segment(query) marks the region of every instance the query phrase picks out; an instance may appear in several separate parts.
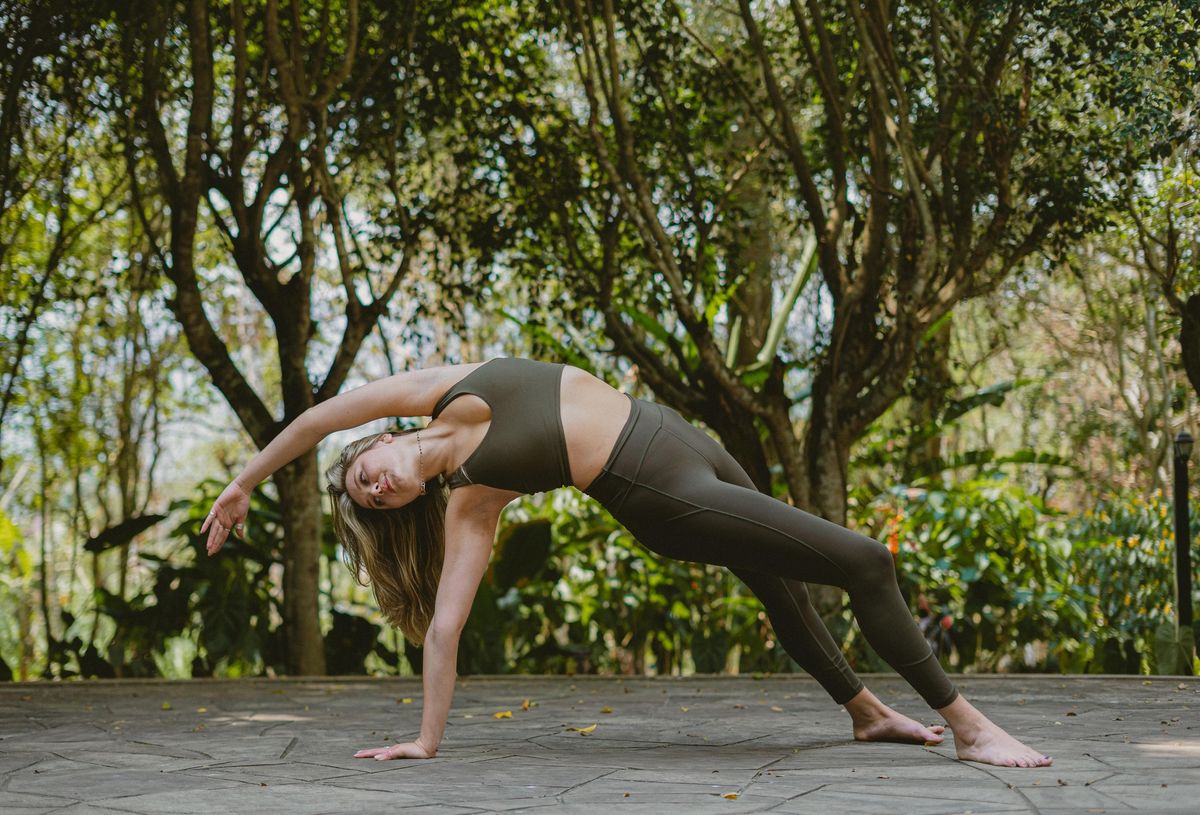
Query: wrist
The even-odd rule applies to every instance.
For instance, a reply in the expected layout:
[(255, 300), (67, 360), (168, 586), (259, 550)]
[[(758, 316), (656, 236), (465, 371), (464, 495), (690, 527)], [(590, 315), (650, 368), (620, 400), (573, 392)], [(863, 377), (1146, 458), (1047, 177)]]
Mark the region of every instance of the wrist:
[(250, 496), (253, 490), (255, 485), (248, 485), (241, 474), (233, 480), (232, 484), (236, 486), (244, 492), (248, 496)]
[(437, 740), (429, 738), (423, 735), (417, 737), (414, 742), (418, 745), (431, 757), (435, 756), (437, 752)]

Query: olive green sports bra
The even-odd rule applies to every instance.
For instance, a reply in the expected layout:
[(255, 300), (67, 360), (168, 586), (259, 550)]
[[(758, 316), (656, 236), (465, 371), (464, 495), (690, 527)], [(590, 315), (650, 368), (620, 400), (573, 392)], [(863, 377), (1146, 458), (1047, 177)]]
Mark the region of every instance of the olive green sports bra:
[(465, 393), (476, 395), (490, 406), (492, 417), (487, 432), (477, 448), (449, 477), (447, 482), (451, 489), (468, 484), (479, 484), (526, 493), (546, 491), (572, 484), (560, 411), (560, 384), (565, 364), (544, 362), (530, 359), (501, 357), (492, 359), (473, 370), (443, 394), (434, 407), (431, 418), (435, 419), (451, 400)]

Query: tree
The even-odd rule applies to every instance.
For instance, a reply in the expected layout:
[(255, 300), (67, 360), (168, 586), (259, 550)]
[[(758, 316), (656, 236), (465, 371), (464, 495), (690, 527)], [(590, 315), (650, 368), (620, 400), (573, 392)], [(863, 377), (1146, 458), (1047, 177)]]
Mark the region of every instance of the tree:
[[(498, 242), (489, 228), (492, 177), (479, 172), (495, 88), (524, 78), (523, 72), (494, 75), (499, 52), (482, 44), (512, 40), (513, 15), (494, 13), (489, 4), (463, 7), (447, 3), (366, 3), (355, 0), (309, 8), (294, 0), (281, 9), (278, 0), (258, 5), (191, 0), (180, 7), (156, 5), (118, 16), (124, 65), (123, 108), (131, 111), (125, 136), (129, 171), (147, 227), (159, 201), (169, 212), (169, 227), (154, 252), (176, 290), (170, 304), (193, 354), (204, 365), (254, 443), (261, 448), (300, 413), (340, 391), (365, 339), (412, 271), (434, 269), (437, 255), (446, 251), (462, 266), (482, 269)], [(284, 597), (288, 671), (303, 674), (322, 673), (325, 667), (317, 614), (319, 511), (317, 460), (314, 450), (275, 473), (285, 528)], [(221, 284), (204, 267), (228, 258), (274, 328), (280, 417), (267, 395), (254, 388), (206, 308), (205, 288)], [(223, 253), (206, 243), (209, 229), (220, 236)], [(317, 359), (324, 359), (321, 376), (308, 374)], [(327, 305), (341, 299), (341, 315)], [(473, 107), (483, 116), (466, 118)]]
[[(587, 106), (584, 139), (595, 167), (594, 181), (610, 196), (610, 218), (585, 242), (576, 234), (561, 237), (576, 244), (571, 256), (596, 282), (607, 334), (657, 393), (741, 444), (730, 447), (762, 477), (762, 454), (747, 454), (741, 416), (759, 419), (793, 501), (844, 523), (847, 466), (853, 441), (903, 393), (920, 348), (937, 334), (957, 303), (993, 290), (1037, 253), (1053, 251), (1097, 226), (1114, 193), (1105, 183), (1126, 162), (1125, 137), (1113, 123), (1115, 111), (1130, 101), (1102, 91), (1117, 69), (1092, 55), (1119, 35), (1121, 22), (1147, 15), (1155, 4), (1130, 1), (1095, 15), (1076, 2), (975, 4), (790, 2), (779, 13), (755, 11), (747, 0), (738, 2), (740, 29), (715, 27), (700, 6), (564, 1), (559, 6)], [(783, 176), (774, 193), (795, 196), (781, 234), (797, 230), (816, 238), (815, 265), (831, 315), (826, 326), (815, 308), (813, 339), (795, 363), (773, 357), (748, 368), (729, 366), (715, 316), (748, 269), (733, 267), (736, 223), (725, 207), (752, 157), (734, 164), (715, 160), (700, 137), (722, 123), (755, 134), (744, 143), (765, 142)], [(809, 368), (808, 419), (797, 446), (782, 374), (789, 367)], [(609, 261), (639, 252), (654, 283), (621, 274)], [(652, 313), (663, 331), (646, 331), (628, 316), (631, 299), (650, 289), (635, 307)], [(804, 251), (783, 254), (794, 281), (805, 281)], [(1154, 57), (1147, 34), (1125, 57), (1148, 64)], [(1176, 20), (1169, 43), (1187, 40), (1187, 25)], [(687, 93), (704, 71), (711, 79), (704, 94)], [(755, 68), (755, 83), (743, 82), (747, 63)]]

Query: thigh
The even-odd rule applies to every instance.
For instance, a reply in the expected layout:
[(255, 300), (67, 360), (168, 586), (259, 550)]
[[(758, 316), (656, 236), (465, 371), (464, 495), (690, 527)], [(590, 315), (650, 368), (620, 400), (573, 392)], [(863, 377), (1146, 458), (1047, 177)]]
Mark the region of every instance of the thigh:
[(670, 433), (709, 463), (718, 479), (747, 488), (756, 489), (752, 479), (736, 459), (716, 440), (703, 430), (689, 422), (674, 409), (664, 406), (664, 430)]
[(892, 567), (890, 551), (880, 542), (748, 487), (720, 480), (713, 469), (694, 465), (681, 473), (677, 466), (671, 483), (638, 483), (631, 492), (626, 509), (636, 514), (638, 529), (630, 529), (647, 548), (670, 557), (774, 575), (786, 579), (849, 587), (875, 576), (875, 572)]

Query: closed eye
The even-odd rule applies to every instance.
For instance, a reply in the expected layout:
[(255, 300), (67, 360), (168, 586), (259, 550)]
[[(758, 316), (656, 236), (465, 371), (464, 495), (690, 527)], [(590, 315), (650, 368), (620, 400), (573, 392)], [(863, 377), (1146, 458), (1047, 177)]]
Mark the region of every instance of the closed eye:
[[(369, 499), (375, 508), (382, 508), (381, 500), (377, 497)], [(359, 483), (366, 488), (366, 481), (365, 476), (360, 469), (358, 476)]]

